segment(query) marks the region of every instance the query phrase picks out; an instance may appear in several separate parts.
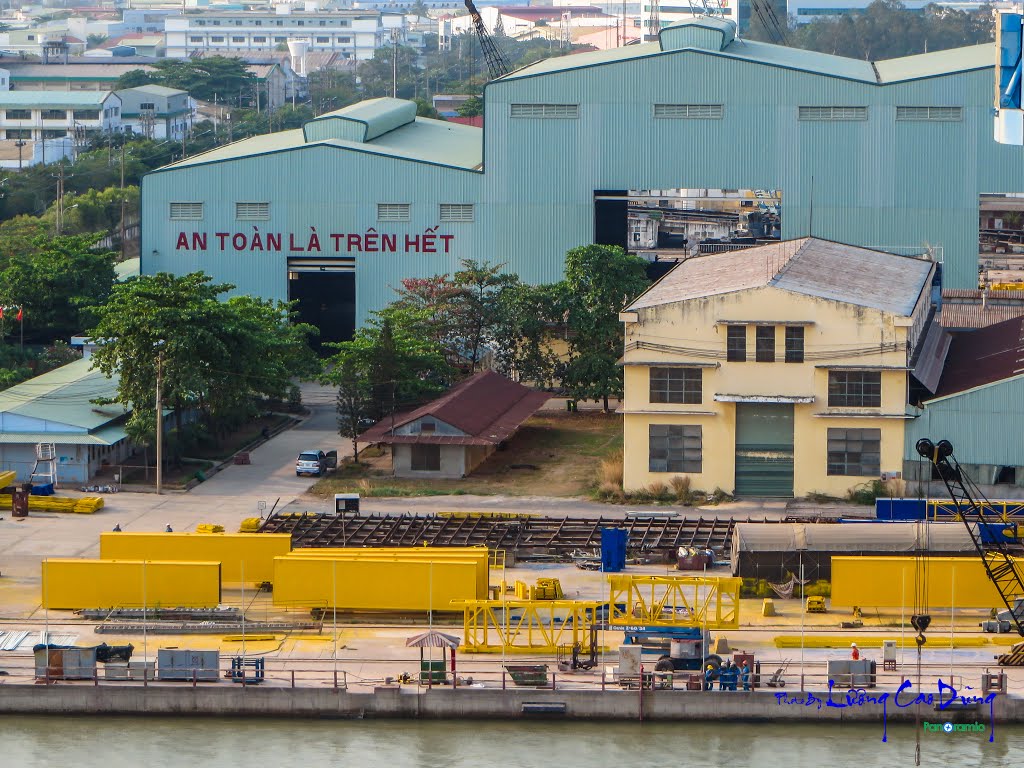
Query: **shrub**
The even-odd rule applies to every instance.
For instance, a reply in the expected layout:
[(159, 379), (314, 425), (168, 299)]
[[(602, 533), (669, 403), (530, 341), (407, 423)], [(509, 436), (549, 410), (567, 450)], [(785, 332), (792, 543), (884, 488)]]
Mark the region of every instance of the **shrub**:
[(652, 500), (661, 500), (666, 498), (668, 494), (668, 486), (662, 482), (655, 482), (647, 486), (647, 491)]
[(601, 485), (608, 484), (614, 485), (621, 490), (623, 486), (623, 452), (620, 450), (601, 460), (599, 472), (599, 482)]
[(670, 483), (676, 500), (684, 503), (688, 503), (690, 499), (691, 479), (689, 476), (676, 476), (671, 479)]
[(712, 493), (708, 497), (708, 502), (716, 505), (721, 503), (733, 500), (733, 497), (717, 486)]
[(867, 483), (862, 484), (852, 488), (848, 491), (847, 498), (852, 503), (864, 505), (873, 505), (876, 499), (882, 497), (888, 497), (890, 492), (885, 482), (878, 480), (874, 480)]

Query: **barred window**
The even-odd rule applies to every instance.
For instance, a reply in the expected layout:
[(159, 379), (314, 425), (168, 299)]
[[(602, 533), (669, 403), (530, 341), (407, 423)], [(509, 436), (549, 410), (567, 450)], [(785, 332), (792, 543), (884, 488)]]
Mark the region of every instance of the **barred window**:
[(650, 371), (650, 386), (649, 403), (698, 404), (702, 403), (702, 370), (698, 368), (652, 367)]
[(436, 444), (421, 444), (415, 443), (411, 445), (411, 460), (410, 469), (414, 471), (440, 471), (440, 445)]
[(864, 106), (799, 106), (799, 120), (804, 121), (866, 121), (868, 117), (868, 108)]
[(471, 204), (460, 204), (442, 203), (440, 206), (440, 220), (450, 222), (472, 222), (474, 219), (474, 206)]
[(962, 107), (956, 106), (896, 106), (896, 121), (919, 121), (952, 122), (962, 121)]
[(410, 218), (411, 205), (407, 203), (377, 203), (377, 217), (379, 221), (408, 221)]
[(880, 472), (880, 429), (849, 429), (829, 428), (827, 432), (827, 474), (846, 476), (878, 476)]
[(649, 429), (649, 472), (702, 473), (702, 427), (698, 425), (662, 425), (650, 424)]
[(731, 325), (727, 327), (727, 361), (736, 362), (746, 362), (746, 334), (747, 330), (745, 325)]
[(881, 373), (877, 371), (830, 371), (828, 385), (828, 407), (881, 407)]
[(801, 326), (787, 326), (785, 330), (785, 363), (800, 363), (804, 362), (804, 328)]
[(775, 341), (776, 331), (775, 326), (756, 326), (755, 345), (755, 360), (758, 362), (775, 362)]
[(654, 104), (653, 114), (655, 118), (676, 119), (723, 119), (724, 106), (720, 104)]
[(270, 217), (270, 202), (235, 202), (235, 209), (236, 219), (243, 220), (268, 220)]
[(513, 103), (510, 107), (510, 117), (515, 118), (536, 118), (559, 119), (576, 119), (579, 115), (579, 104), (535, 104)]
[(203, 203), (199, 202), (170, 202), (170, 219), (175, 220), (201, 220), (203, 217)]

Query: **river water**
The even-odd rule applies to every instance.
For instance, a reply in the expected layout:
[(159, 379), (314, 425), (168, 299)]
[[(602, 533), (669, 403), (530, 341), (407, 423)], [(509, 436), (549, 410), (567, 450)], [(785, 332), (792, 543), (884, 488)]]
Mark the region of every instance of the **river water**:
[[(317, 721), (250, 719), (47, 717), (16, 716), (0, 719), (0, 766), (23, 768), (158, 768), (182, 766), (189, 768), (318, 768), (325, 765), (364, 768), (478, 768), (494, 766), (552, 768), (719, 768), (797, 768), (825, 766), (881, 767), (914, 766), (915, 729), (910, 725), (889, 725), (887, 743), (883, 743), (881, 725), (792, 724), (640, 723), (359, 721)], [(1024, 766), (1024, 727), (997, 726), (993, 744), (986, 733), (921, 733), (921, 765), (955, 768)]]

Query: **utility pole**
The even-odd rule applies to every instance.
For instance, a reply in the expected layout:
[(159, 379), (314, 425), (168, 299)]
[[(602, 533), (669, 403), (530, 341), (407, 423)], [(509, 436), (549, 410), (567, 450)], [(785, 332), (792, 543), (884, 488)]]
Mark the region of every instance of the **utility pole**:
[(397, 78), (398, 32), (396, 28), (392, 28), (391, 35), (393, 46), (393, 82), (392, 97), (397, 99)]
[(156, 399), (155, 397), (156, 417), (156, 494), (162, 495), (162, 467), (163, 449), (162, 398), (162, 351), (160, 351), (157, 356)]
[(125, 257), (125, 228), (126, 200), (124, 196), (125, 174), (125, 143), (123, 139), (121, 144), (120, 167), (121, 212), (120, 221), (120, 242), (121, 260), (124, 261)]
[(57, 185), (56, 212), (55, 226), (58, 237), (61, 233), (62, 227), (63, 201), (64, 179), (64, 167), (62, 162), (59, 166), (59, 171), (56, 176), (58, 180)]

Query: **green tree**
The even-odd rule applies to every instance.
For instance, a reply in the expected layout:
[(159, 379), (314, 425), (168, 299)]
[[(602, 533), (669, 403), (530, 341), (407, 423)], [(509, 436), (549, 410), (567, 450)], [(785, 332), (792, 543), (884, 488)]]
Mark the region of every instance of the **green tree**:
[[(908, 9), (897, 0), (876, 0), (863, 10), (819, 19), (790, 29), (785, 44), (794, 47), (865, 60), (881, 60), (988, 42), (994, 38), (991, 10), (987, 8), (965, 11), (930, 4), (920, 11)], [(754, 39), (772, 39), (769, 32), (753, 24), (747, 34)]]
[(120, 77), (116, 85), (117, 89), (149, 84), (156, 84), (187, 91), (194, 98), (205, 101), (214, 101), (215, 96), (220, 103), (240, 105), (251, 100), (257, 79), (247, 70), (244, 61), (220, 56), (212, 56), (200, 59), (164, 59), (153, 64), (154, 71), (144, 72), (140, 70), (131, 71)]
[(153, 84), (157, 82), (154, 74), (147, 70), (137, 69), (126, 72), (119, 77), (115, 83), (114, 90), (119, 90)]
[(441, 118), (437, 110), (433, 107), (432, 102), (426, 99), (417, 97), (414, 100), (417, 106), (416, 116), (434, 119), (441, 119)]
[(458, 115), (462, 117), (469, 117), (484, 115), (484, 105), (483, 98), (478, 96), (473, 96), (461, 104), (457, 109)]
[(364, 348), (358, 347), (351, 350), (340, 352), (335, 358), (329, 376), (324, 377), (325, 383), (332, 384), (338, 388), (336, 400), (336, 414), (339, 435), (351, 440), (353, 448), (353, 462), (359, 463), (358, 438), (362, 431), (362, 425), (372, 409), (372, 394), (365, 357), (362, 353)]
[(89, 34), (87, 37), (87, 48), (92, 49), (100, 47), (105, 42), (109, 39), (108, 36), (101, 34)]
[(351, 377), (353, 368), (365, 383), (368, 401), (365, 415), (378, 420), (389, 414), (420, 402), (447, 387), (451, 383), (452, 372), (441, 347), (430, 335), (430, 310), (398, 305), (392, 305), (374, 314), (363, 327), (357, 330), (352, 340), (331, 345), (338, 351), (325, 362), (323, 377), (324, 382), (340, 386), (342, 373)]
[(461, 357), (469, 364), (471, 372), (476, 372), (481, 362), (484, 347), (494, 338), (494, 327), (498, 318), (500, 293), (502, 289), (518, 282), (517, 278), (501, 271), (504, 265), (493, 265), (488, 262), (478, 262), (474, 260), (462, 260), (462, 270), (455, 273), (453, 283), (458, 292), (454, 297), (454, 313), (456, 324), (457, 341), (462, 352)]
[(164, 273), (144, 276), (115, 285), (108, 302), (94, 309), (98, 320), (89, 335), (103, 340), (94, 353), (95, 366), (108, 375), (119, 375), (117, 401), (135, 404), (129, 424), (140, 434), (145, 434), (155, 409), (150, 405), (155, 389), (158, 359), (162, 370), (164, 401), (175, 409), (179, 434), (182, 428), (181, 415), (188, 409), (198, 410), (214, 433), (252, 412), (254, 398), (261, 396), (281, 398), (287, 395), (292, 378), (313, 375), (317, 362), (307, 344), (308, 335), (316, 332), (311, 326), (294, 323), (293, 308), (289, 304), (244, 297), (218, 300), (234, 286), (212, 283), (210, 277), (199, 272), (179, 277)]
[(110, 294), (115, 278), (115, 252), (94, 248), (99, 236), (91, 235), (66, 235), (49, 238), (38, 238), (33, 242), (34, 252), (13, 256), (0, 275), (0, 305), (24, 307), (24, 330), (26, 339), (48, 342), (55, 338), (65, 338), (82, 331), (90, 321), (89, 306), (104, 302)]
[(589, 245), (572, 249), (566, 255), (565, 289), (567, 298), (567, 320), (570, 356), (566, 366), (563, 382), (575, 399), (603, 400), (604, 410), (608, 410), (610, 396), (622, 396), (623, 382), (622, 368), (616, 364), (623, 350), (623, 328), (618, 315), (625, 305), (649, 285), (644, 261), (628, 254), (619, 246)]
[(537, 286), (517, 282), (502, 287), (496, 298), (494, 320), (491, 330), (495, 351), (496, 369), (507, 376), (534, 383), (541, 387), (550, 387), (560, 380), (564, 364), (556, 349), (565, 335), (564, 325), (567, 299), (564, 282)]

